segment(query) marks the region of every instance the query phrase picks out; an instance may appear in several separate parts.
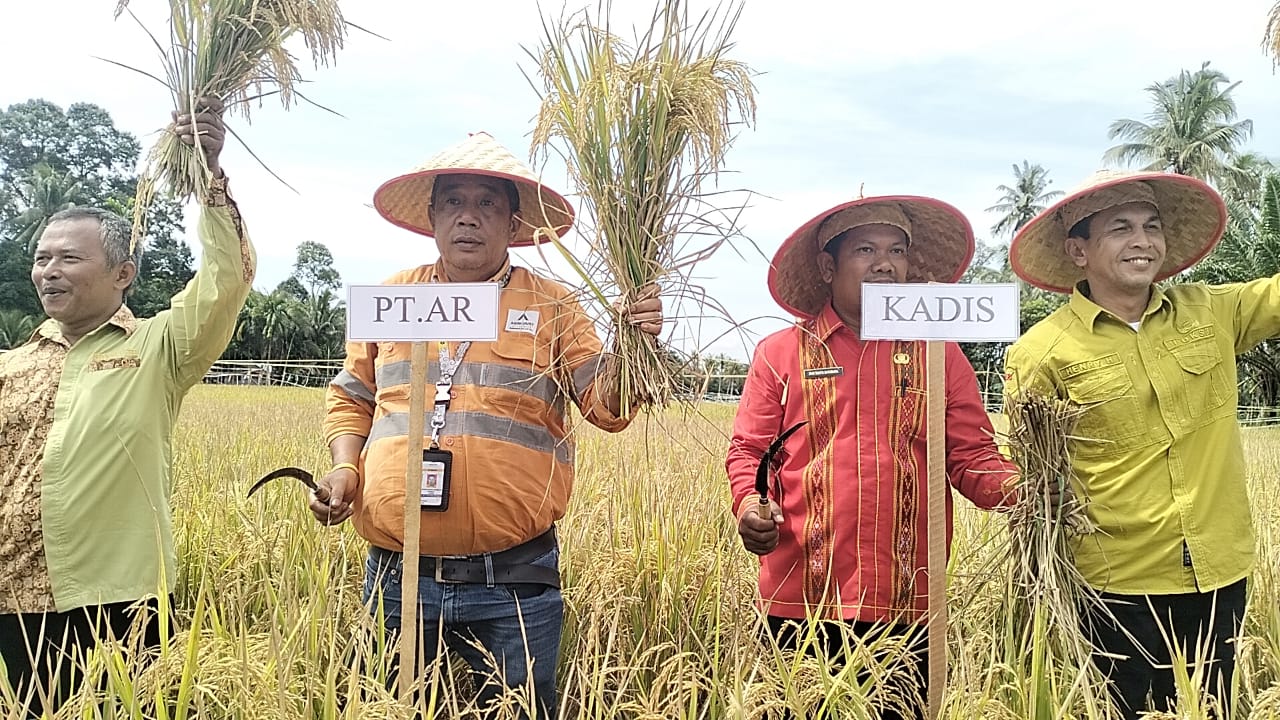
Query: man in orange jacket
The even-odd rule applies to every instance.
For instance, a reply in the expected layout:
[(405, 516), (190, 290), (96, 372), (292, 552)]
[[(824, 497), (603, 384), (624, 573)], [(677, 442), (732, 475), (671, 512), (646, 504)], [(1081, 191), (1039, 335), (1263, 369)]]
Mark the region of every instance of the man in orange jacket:
[[(448, 474), (430, 473), (424, 476), (418, 613), (428, 662), (438, 654), (437, 637), (473, 667), (482, 707), (510, 688), (533, 686), (539, 718), (554, 716), (557, 706), (555, 680), (563, 613), (554, 523), (564, 515), (574, 477), (574, 447), (567, 421), (568, 402), (575, 402), (587, 421), (611, 433), (624, 429), (631, 419), (623, 415), (614, 358), (604, 353), (592, 323), (566, 287), (510, 263), (508, 247), (533, 244), (536, 232), (566, 233), (573, 220), (572, 207), (487, 134), (477, 133), (408, 174), (389, 180), (375, 193), (375, 206), (391, 223), (436, 238), (438, 261), (395, 274), (387, 283), (500, 282), (499, 338), (493, 342), (438, 343), (425, 381), (450, 398), (433, 413), (430, 441), (452, 455)], [(310, 508), (321, 523), (336, 524), (351, 516), (359, 534), (370, 542), (364, 594), (374, 608), (380, 602), (387, 631), (399, 631), (410, 369), (408, 343), (348, 343), (344, 368), (329, 386), (324, 430), (335, 466), (321, 481)], [(624, 314), (643, 331), (657, 336), (662, 326), (662, 305), (655, 292), (633, 303)]]

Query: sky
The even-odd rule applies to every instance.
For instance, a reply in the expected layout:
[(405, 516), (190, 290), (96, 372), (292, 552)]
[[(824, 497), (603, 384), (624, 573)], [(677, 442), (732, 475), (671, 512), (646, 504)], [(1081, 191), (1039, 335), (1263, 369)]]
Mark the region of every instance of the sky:
[[(1100, 166), (1114, 119), (1142, 118), (1150, 111), (1146, 87), (1207, 61), (1241, 85), (1233, 91), (1242, 117), (1255, 121), (1250, 149), (1280, 161), (1280, 80), (1260, 45), (1270, 0), (1219, 0), (1210, 7), (1177, 0), (1084, 0), (1060, 4), (1016, 0), (852, 2), (745, 0), (731, 55), (755, 69), (758, 109), (756, 127), (743, 130), (727, 157), (720, 187), (753, 191), (740, 219), (742, 238), (695, 267), (693, 282), (732, 317), (732, 325), (687, 299), (668, 297), (669, 341), (684, 350), (748, 358), (757, 339), (790, 323), (766, 290), (768, 260), (789, 233), (823, 210), (860, 195), (910, 194), (937, 197), (963, 210), (981, 240), (990, 240), (998, 185), (1013, 183), (1011, 165), (1025, 160), (1045, 166), (1056, 189), (1069, 190)], [(401, 268), (434, 261), (434, 241), (387, 224), (370, 205), (374, 189), (479, 129), (526, 159), (539, 97), (524, 73), (535, 74), (527, 53), (542, 41), (541, 16), (553, 18), (597, 2), (462, 1), (348, 0), (342, 5), (348, 19), (387, 38), (353, 33), (333, 67), (305, 70), (307, 96), (343, 114), (342, 118), (303, 104), (287, 112), (272, 103), (228, 121), (261, 158), (299, 192), (284, 187), (233, 142), (221, 159), (261, 260), (255, 287), (268, 292), (290, 274), (297, 244), (311, 239), (328, 245), (345, 283), (375, 284)], [(168, 117), (169, 93), (153, 81), (104, 62), (103, 57), (156, 73), (160, 63), (143, 30), (126, 17), (114, 21), (112, 0), (51, 0), (41, 3), (4, 3), (0, 18), (0, 107), (39, 97), (61, 105), (95, 102), (149, 148)], [(652, 13), (653, 2), (614, 0), (611, 25), (621, 30)], [(130, 6), (153, 33), (166, 32), (166, 1), (132, 0)], [(516, 262), (567, 277), (563, 264), (532, 250), (518, 250)], [(571, 194), (562, 167), (537, 168), (552, 188)], [(197, 249), (193, 209), (188, 214), (189, 240)], [(694, 10), (711, 8), (709, 1), (688, 0)]]

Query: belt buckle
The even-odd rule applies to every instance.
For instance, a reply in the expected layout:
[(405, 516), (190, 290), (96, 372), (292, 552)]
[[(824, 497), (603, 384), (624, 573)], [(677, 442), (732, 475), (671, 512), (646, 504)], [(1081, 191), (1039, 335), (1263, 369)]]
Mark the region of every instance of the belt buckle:
[(465, 581), (445, 578), (442, 575), (444, 560), (461, 560), (466, 559), (462, 556), (452, 556), (442, 557), (434, 557), (435, 562), (434, 581), (440, 584), (461, 584)]

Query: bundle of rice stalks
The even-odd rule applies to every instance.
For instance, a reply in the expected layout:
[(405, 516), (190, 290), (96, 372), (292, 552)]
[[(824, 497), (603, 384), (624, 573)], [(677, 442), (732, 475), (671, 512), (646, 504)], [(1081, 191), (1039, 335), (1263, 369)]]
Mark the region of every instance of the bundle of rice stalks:
[(657, 5), (648, 27), (629, 44), (608, 29), (610, 2), (604, 1), (593, 16), (586, 9), (555, 24), (544, 21), (545, 41), (532, 56), (541, 79), (541, 105), (532, 145), (532, 156), (546, 159), (553, 149), (562, 157), (580, 198), (579, 233), (590, 246), (588, 258), (579, 261), (549, 234), (602, 307), (610, 308), (605, 294), (612, 289), (623, 300), (611, 309), (616, 330), (614, 345), (624, 408), (666, 406), (676, 385), (675, 369), (653, 339), (626, 323), (620, 313), (646, 286), (663, 278), (669, 295), (688, 285), (682, 275), (736, 232), (733, 214), (714, 206), (702, 185), (721, 171), (737, 125), (752, 125), (756, 112), (751, 68), (727, 57), (741, 6), (711, 10), (692, 23), (684, 0), (666, 0)]
[[(227, 109), (249, 118), (250, 103), (276, 94), (287, 110), (296, 98), (306, 99), (296, 88), (302, 81), (295, 56), (284, 46), (299, 37), (317, 67), (330, 64), (345, 41), (347, 27), (336, 0), (170, 0), (169, 42), (163, 43), (147, 30), (160, 55), (163, 70), (162, 77), (143, 72), (169, 89), (175, 106), (185, 112), (202, 109), (195, 105), (200, 98), (212, 96), (221, 100)], [(182, 200), (207, 187), (212, 177), (202, 152), (179, 141), (175, 127), (168, 127), (150, 152), (139, 180), (134, 210), (135, 240), (142, 235), (146, 209), (157, 188), (164, 190)], [(115, 16), (128, 12), (137, 21), (128, 7), (130, 0), (119, 0)]]
[(1080, 538), (1098, 530), (1086, 513), (1087, 500), (1072, 492), (1073, 476), (1069, 444), (1082, 409), (1071, 402), (1020, 389), (1006, 402), (1005, 413), (1009, 420), (1009, 445), (1014, 460), (1022, 472), (1017, 486), (1018, 500), (1009, 515), (1011, 550), (1010, 578), (1011, 628), (1023, 633), (1018, 654), (1032, 664), (1034, 683), (1027, 697), (1037, 716), (1052, 708), (1054, 713), (1068, 707), (1085, 708), (1088, 717), (1110, 717), (1113, 711), (1104, 690), (1105, 682), (1091, 660), (1092, 644), (1081, 622), (1084, 610), (1094, 607), (1105, 613), (1096, 591), (1087, 584), (1075, 565), (1073, 547)]

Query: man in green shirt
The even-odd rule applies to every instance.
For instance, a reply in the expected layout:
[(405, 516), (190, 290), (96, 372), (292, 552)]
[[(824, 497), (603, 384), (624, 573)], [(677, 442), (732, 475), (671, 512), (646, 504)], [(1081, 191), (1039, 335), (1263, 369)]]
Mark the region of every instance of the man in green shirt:
[[(164, 311), (149, 319), (136, 319), (123, 302), (137, 275), (142, 247), (132, 247), (130, 224), (108, 211), (78, 207), (52, 216), (35, 250), (31, 277), (48, 317), (26, 344), (0, 356), (0, 650), (9, 683), (34, 716), (41, 705), (52, 712), (72, 689), (76, 659), (109, 633), (120, 639), (137, 619), (144, 628), (144, 644), (159, 644), (155, 597), (172, 591), (177, 574), (169, 503), (172, 430), (183, 399), (225, 349), (254, 277), (255, 256), (218, 162), (224, 136), (220, 101), (206, 98), (193, 121), (215, 181), (201, 195), (199, 231), (203, 249), (200, 270)], [(192, 117), (174, 115), (179, 138), (193, 145)]]
[(1100, 528), (1074, 547), (1076, 563), (1088, 584), (1100, 591), (1110, 613), (1092, 608), (1085, 626), (1096, 647), (1095, 661), (1110, 678), (1112, 695), (1129, 719), (1149, 706), (1162, 710), (1176, 698), (1169, 643), (1177, 643), (1188, 658), (1206, 657), (1205, 690), (1226, 705), (1235, 662), (1233, 644), (1243, 614), (1246, 580), (1253, 568), (1255, 545), (1245, 480), (1246, 470), (1236, 412), (1238, 398), (1235, 356), (1280, 333), (1280, 275), (1233, 285), (1154, 284), (1187, 269), (1210, 252), (1225, 229), (1226, 211), (1220, 196), (1203, 182), (1177, 174), (1109, 172), (1095, 174), (1084, 186), (1035, 218), (1016, 235), (1010, 250), (1012, 269), (1031, 285), (1071, 295), (1069, 302), (1025, 333), (1007, 354), (1006, 393), (1026, 387), (1069, 401), (1083, 409), (1070, 442), (1074, 490), (1088, 499), (1088, 513)]

